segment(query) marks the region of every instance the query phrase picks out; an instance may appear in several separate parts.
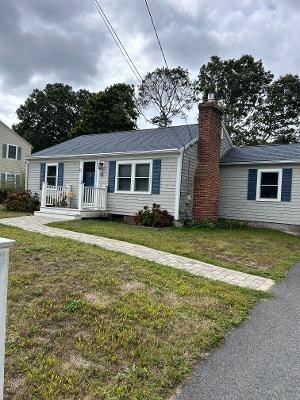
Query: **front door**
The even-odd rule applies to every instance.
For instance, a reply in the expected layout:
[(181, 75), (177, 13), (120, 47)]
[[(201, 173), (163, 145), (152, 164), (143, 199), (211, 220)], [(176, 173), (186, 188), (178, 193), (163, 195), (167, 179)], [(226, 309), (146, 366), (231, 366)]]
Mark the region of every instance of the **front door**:
[(95, 171), (96, 164), (95, 161), (91, 161), (87, 162), (84, 162), (83, 167), (83, 183), (84, 183), (86, 187), (95, 187), (95, 180), (96, 176)]

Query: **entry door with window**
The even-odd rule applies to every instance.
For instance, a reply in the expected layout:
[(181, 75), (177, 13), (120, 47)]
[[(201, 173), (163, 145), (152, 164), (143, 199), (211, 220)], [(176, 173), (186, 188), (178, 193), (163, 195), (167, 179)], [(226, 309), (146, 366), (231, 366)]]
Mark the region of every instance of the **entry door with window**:
[(95, 180), (96, 176), (95, 171), (96, 164), (95, 161), (90, 161), (92, 162), (84, 162), (83, 167), (83, 183), (84, 183), (86, 187), (94, 187), (95, 185)]

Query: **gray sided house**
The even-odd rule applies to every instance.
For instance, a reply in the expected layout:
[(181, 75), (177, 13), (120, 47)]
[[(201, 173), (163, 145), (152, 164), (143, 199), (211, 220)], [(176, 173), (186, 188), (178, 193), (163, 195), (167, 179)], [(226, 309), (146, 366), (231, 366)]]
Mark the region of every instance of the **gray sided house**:
[(1, 150), (0, 165), (0, 183), (18, 184), (22, 177), (25, 177), (25, 158), (30, 156), (32, 147), (31, 145), (16, 133), (2, 122), (0, 120), (0, 146)]
[[(39, 194), (42, 203), (40, 212), (68, 216), (77, 218), (99, 216), (110, 214), (133, 216), (146, 205), (154, 203), (160, 204), (163, 209), (167, 209), (177, 220), (192, 218), (192, 192), (194, 173), (197, 162), (197, 150), (198, 124), (193, 125), (156, 129), (158, 128), (134, 131), (87, 135), (78, 137), (34, 154), (28, 160), (28, 189)], [(222, 143), (222, 150), (224, 154), (231, 146), (230, 141), (225, 133)]]
[(177, 222), (192, 218), (195, 221), (223, 218), (244, 221), (257, 225), (268, 225), (280, 229), (300, 229), (300, 144), (245, 147), (234, 147), (222, 123), (222, 110), (214, 101), (199, 104), (199, 123), (194, 125), (89, 135), (78, 137), (34, 154), (28, 158), (28, 189), (39, 194), (41, 201), (40, 213), (61, 215), (71, 218), (81, 218), (111, 215), (133, 216), (146, 205), (157, 203), (172, 214)]

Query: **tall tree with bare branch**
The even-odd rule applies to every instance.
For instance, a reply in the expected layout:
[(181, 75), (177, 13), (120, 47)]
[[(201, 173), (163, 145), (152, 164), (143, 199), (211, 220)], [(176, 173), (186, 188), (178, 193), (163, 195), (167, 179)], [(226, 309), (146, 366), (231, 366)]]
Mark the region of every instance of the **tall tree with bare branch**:
[(145, 110), (150, 109), (155, 114), (151, 117), (150, 122), (161, 127), (165, 127), (171, 125), (174, 117), (185, 117), (185, 112), (191, 108), (193, 103), (193, 97), (192, 86), (188, 70), (178, 67), (175, 68), (158, 68), (152, 72), (147, 73), (142, 83), (138, 88), (138, 105)]

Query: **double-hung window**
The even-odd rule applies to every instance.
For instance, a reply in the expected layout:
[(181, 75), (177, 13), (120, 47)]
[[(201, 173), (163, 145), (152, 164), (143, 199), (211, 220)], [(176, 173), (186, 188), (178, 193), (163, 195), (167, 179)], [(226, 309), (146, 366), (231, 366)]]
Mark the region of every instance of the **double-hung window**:
[(280, 201), (281, 199), (282, 174), (282, 169), (272, 170), (258, 170), (257, 189), (257, 200), (274, 201)]
[(116, 192), (129, 192), (146, 193), (150, 193), (151, 178), (152, 168), (152, 161), (133, 161), (129, 162), (117, 162), (116, 187)]
[(17, 175), (13, 174), (6, 173), (6, 182), (15, 184), (16, 182), (16, 176)]
[(7, 147), (7, 154), (6, 158), (9, 159), (17, 159), (17, 147), (16, 145), (12, 145), (8, 144)]
[(57, 186), (58, 176), (58, 165), (56, 164), (47, 164), (46, 167), (46, 175), (45, 180), (47, 185), (50, 186)]

